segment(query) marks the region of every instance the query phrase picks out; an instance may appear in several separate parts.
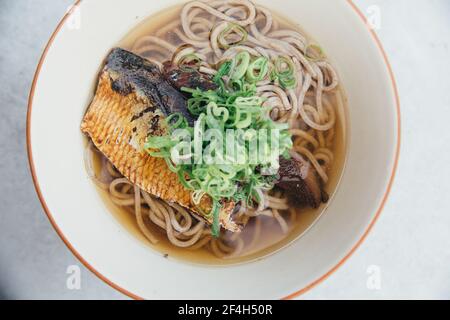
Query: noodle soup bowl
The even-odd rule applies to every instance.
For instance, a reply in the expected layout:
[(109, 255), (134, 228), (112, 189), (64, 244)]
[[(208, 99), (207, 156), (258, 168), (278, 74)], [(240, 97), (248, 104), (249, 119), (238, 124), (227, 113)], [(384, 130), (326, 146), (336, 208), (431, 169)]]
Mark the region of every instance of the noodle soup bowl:
[(93, 96), (101, 63), (110, 50), (134, 27), (145, 18), (179, 2), (174, 0), (160, 1), (134, 0), (130, 1), (84, 0), (75, 4), (55, 31), (40, 61), (30, 96), (27, 133), (30, 164), (38, 195), (51, 222), (68, 247), (90, 270), (116, 289), (134, 298), (157, 299), (171, 298), (210, 299), (292, 298), (306, 292), (326, 278), (348, 258), (366, 236), (379, 216), (392, 183), (398, 157), (400, 133), (399, 108), (394, 79), (385, 55), (375, 34), (369, 29), (360, 13), (351, 2), (320, 0), (282, 0), (274, 7), (273, 1), (261, 0), (257, 2), (298, 24), (321, 45), (336, 68), (347, 97), (347, 124), (346, 129), (347, 151), (345, 168), (339, 185), (326, 210), (304, 235), (279, 251), (256, 261), (230, 266), (212, 266), (189, 263), (173, 259), (167, 259), (138, 240), (112, 215), (85, 171), (83, 157), (86, 140), (80, 131), (80, 122)]

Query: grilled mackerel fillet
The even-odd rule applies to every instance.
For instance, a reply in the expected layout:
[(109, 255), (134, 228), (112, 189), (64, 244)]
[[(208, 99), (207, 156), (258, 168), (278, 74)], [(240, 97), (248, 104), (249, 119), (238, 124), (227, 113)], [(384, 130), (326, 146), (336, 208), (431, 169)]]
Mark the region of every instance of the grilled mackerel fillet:
[[(211, 199), (205, 196), (197, 208), (191, 201), (191, 192), (182, 186), (176, 174), (169, 170), (164, 159), (151, 157), (143, 148), (148, 135), (164, 135), (168, 130), (163, 120), (166, 116), (177, 112), (182, 113), (192, 124), (194, 120), (187, 110), (185, 97), (165, 79), (156, 65), (134, 54), (122, 49), (116, 48), (109, 55), (99, 77), (98, 86), (93, 100), (89, 107), (81, 125), (81, 130), (90, 137), (95, 145), (130, 182), (138, 186), (143, 190), (168, 202), (175, 202), (184, 207), (211, 224), (213, 219), (204, 214), (211, 211)], [(220, 213), (220, 222), (222, 227), (233, 232), (241, 231), (239, 226), (232, 221), (232, 216), (235, 206), (233, 202), (223, 201), (222, 209)]]

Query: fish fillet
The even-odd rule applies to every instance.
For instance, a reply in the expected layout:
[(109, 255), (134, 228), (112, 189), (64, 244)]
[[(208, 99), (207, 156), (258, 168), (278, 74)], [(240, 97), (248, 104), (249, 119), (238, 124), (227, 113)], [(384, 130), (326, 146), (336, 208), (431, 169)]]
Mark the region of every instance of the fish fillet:
[[(211, 198), (204, 196), (198, 208), (191, 203), (191, 191), (183, 187), (176, 174), (169, 170), (164, 159), (151, 157), (143, 148), (148, 135), (163, 135), (167, 133), (167, 128), (163, 120), (169, 114), (180, 111), (188, 117), (185, 98), (163, 78), (158, 67), (142, 58), (122, 49), (114, 49), (110, 54), (100, 75), (95, 95), (82, 121), (81, 130), (91, 138), (94, 144), (129, 181), (145, 191), (166, 201), (175, 202), (199, 216), (208, 223), (212, 224), (212, 218), (202, 213), (211, 211)], [(234, 232), (240, 231), (240, 227), (232, 221), (232, 213), (235, 207), (234, 203), (230, 201), (223, 201), (220, 216), (221, 227)]]

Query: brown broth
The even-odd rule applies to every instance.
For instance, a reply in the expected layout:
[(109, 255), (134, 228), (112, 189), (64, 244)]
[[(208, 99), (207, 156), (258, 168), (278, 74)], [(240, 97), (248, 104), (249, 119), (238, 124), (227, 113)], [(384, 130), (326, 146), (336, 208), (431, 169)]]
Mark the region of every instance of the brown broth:
[[(226, 265), (246, 262), (262, 258), (281, 249), (300, 237), (307, 231), (326, 209), (332, 198), (342, 174), (346, 156), (346, 140), (347, 118), (345, 106), (345, 94), (340, 88), (343, 101), (340, 108), (335, 100), (333, 102), (337, 109), (338, 120), (335, 127), (336, 133), (333, 150), (335, 157), (332, 167), (328, 169), (329, 181), (325, 188), (330, 196), (330, 201), (317, 209), (299, 209), (295, 221), (290, 221), (288, 213), (284, 214), (289, 227), (289, 234), (283, 234), (279, 225), (275, 219), (268, 217), (261, 217), (253, 218), (241, 233), (242, 237), (247, 244), (251, 241), (256, 219), (260, 219), (262, 227), (260, 241), (254, 246), (243, 250), (239, 256), (227, 258), (218, 258), (205, 248), (195, 251), (176, 247), (169, 242), (164, 231), (155, 226), (148, 225), (160, 241), (157, 245), (152, 245), (142, 234), (137, 225), (136, 220), (133, 214), (117, 206), (110, 201), (108, 192), (98, 189), (108, 209), (121, 224), (138, 240), (161, 253), (165, 258), (174, 258), (193, 263), (216, 265)], [(153, 35), (162, 27), (179, 17), (181, 6), (176, 6), (163, 11), (146, 19), (129, 33), (117, 46), (130, 50), (137, 39), (146, 35)], [(99, 155), (95, 155), (94, 168), (97, 175), (104, 178), (110, 178), (104, 165), (104, 158)], [(284, 18), (274, 14), (274, 18), (280, 20), (280, 25), (305, 33), (294, 23), (289, 22)], [(166, 37), (171, 37), (170, 32)]]

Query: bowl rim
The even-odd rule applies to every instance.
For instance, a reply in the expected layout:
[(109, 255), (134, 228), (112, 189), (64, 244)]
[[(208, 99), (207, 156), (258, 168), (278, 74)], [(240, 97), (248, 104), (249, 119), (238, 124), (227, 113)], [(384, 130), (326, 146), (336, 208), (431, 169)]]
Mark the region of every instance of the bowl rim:
[[(289, 295), (281, 298), (283, 300), (287, 300), (295, 298), (307, 292), (321, 283), (329, 277), (347, 261), (360, 246), (373, 228), (385, 206), (393, 185), (397, 171), (400, 154), (401, 144), (401, 116), (399, 92), (392, 68), (387, 55), (379, 38), (374, 30), (367, 25), (366, 18), (360, 9), (354, 4), (353, 0), (346, 0), (351, 9), (355, 11), (368, 29), (384, 60), (391, 82), (393, 92), (395, 97), (397, 124), (396, 136), (397, 144), (396, 146), (393, 165), (388, 184), (381, 201), (374, 216), (359, 239), (336, 265), (327, 272), (304, 287)], [(119, 286), (104, 276), (79, 254), (66, 237), (57, 224), (50, 211), (42, 194), (35, 170), (31, 142), (31, 118), (35, 89), (37, 84), (41, 69), (46, 58), (47, 54), (59, 32), (68, 18), (76, 11), (82, 0), (76, 0), (58, 24), (47, 43), (38, 63), (34, 76), (29, 95), (26, 125), (26, 136), (28, 160), (34, 186), (40, 202), (51, 224), (61, 239), (72, 253), (83, 265), (100, 279), (114, 289), (131, 298), (137, 300), (145, 300), (142, 298)]]

